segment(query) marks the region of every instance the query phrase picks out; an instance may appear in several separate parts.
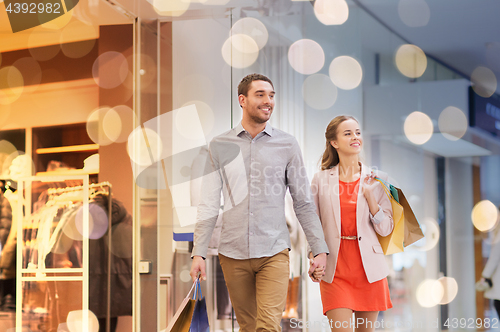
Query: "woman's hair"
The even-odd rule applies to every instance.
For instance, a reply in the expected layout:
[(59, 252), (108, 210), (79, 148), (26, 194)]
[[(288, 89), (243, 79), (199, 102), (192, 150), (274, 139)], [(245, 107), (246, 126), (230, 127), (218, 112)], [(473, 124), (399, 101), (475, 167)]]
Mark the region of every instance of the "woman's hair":
[(346, 115), (340, 115), (331, 120), (326, 129), (325, 135), (326, 141), (326, 146), (321, 161), (321, 170), (329, 169), (335, 166), (339, 163), (339, 157), (336, 149), (332, 146), (330, 142), (337, 139), (337, 134), (338, 126), (343, 122), (351, 119), (359, 123), (355, 117)]

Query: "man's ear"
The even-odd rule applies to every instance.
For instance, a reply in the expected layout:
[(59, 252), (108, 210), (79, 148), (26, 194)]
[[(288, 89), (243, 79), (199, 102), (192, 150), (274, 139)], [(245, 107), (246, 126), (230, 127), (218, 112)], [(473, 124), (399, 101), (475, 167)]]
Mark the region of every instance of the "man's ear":
[(241, 94), (238, 96), (240, 107), (243, 107), (243, 105), (245, 101), (245, 96), (242, 94)]

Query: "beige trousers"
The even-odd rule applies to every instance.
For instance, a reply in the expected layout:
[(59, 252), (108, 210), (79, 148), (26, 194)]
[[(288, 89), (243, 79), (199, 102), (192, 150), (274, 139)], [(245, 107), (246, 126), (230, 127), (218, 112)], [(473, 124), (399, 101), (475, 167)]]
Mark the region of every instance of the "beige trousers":
[(284, 308), (286, 303), (289, 275), (289, 250), (286, 249), (281, 252), (271, 257), (256, 258), (252, 259), (240, 260), (233, 259), (219, 254), (219, 258), (230, 297), (241, 332), (261, 332), (265, 331), (280, 332), (281, 330), (280, 324)]

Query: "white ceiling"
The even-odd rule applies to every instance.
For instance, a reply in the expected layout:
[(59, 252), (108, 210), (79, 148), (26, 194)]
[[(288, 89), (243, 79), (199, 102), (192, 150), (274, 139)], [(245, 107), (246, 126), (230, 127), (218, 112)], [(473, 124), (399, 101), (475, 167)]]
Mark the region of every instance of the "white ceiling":
[(401, 0), (353, 0), (353, 2), (365, 8), (403, 38), (409, 42), (418, 46), (428, 55), (433, 57), (468, 76), (478, 66), (484, 66), (494, 71), (500, 81), (500, 1), (496, 0), (425, 0), (430, 10), (430, 18), (427, 25), (420, 27), (409, 27), (403, 22), (398, 13), (398, 5)]

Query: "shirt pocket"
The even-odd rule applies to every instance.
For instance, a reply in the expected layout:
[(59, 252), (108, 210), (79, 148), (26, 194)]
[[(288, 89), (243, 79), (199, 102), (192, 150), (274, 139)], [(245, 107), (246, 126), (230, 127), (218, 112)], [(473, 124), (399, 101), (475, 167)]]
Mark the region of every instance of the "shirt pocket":
[(374, 253), (383, 254), (383, 250), (381, 246), (379, 245), (373, 245), (372, 248), (374, 252)]

